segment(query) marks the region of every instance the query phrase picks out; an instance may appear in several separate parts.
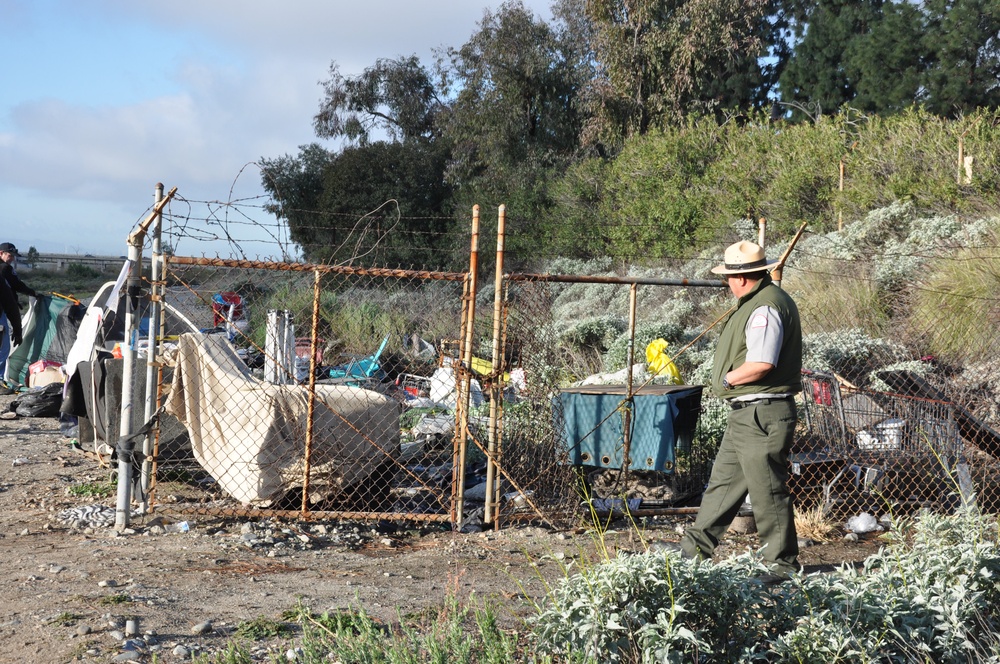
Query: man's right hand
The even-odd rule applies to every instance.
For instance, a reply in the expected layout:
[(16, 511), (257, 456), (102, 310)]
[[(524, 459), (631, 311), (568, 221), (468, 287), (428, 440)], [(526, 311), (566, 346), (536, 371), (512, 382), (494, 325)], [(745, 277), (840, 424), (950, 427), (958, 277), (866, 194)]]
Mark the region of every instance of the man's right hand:
[(12, 331), (12, 345), (17, 346), (21, 345), (22, 341), (22, 334), (19, 332)]

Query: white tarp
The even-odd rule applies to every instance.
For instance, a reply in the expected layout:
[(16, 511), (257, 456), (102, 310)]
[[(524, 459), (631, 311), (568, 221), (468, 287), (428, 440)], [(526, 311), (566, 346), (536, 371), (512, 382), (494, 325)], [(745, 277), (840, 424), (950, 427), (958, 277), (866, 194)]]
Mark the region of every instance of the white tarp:
[[(173, 380), (166, 402), (166, 412), (172, 414), (188, 428), (195, 457), (227, 493), (244, 504), (265, 504), (302, 485), (308, 414), (308, 389), (301, 386), (268, 384), (253, 377), (227, 340), (218, 335), (184, 334), (179, 339)], [(336, 495), (345, 487), (356, 486), (390, 457), (395, 458), (399, 451), (399, 403), (377, 392), (349, 386), (317, 385), (309, 482), (311, 503)]]

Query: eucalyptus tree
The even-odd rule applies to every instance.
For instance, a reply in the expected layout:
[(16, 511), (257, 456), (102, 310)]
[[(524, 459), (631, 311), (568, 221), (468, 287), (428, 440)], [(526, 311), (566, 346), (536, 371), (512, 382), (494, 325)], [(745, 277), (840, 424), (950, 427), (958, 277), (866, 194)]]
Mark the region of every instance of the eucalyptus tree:
[(390, 140), (403, 141), (420, 137), (430, 138), (434, 136), (436, 115), (443, 109), (430, 73), (415, 55), (397, 59), (380, 59), (355, 78), (341, 75), (338, 63), (331, 63), (328, 79), (322, 83), (325, 95), (313, 123), (316, 136), (323, 138), (343, 137), (352, 142), (362, 144), (369, 142), (374, 134), (383, 134)]
[(431, 75), (415, 56), (393, 60), (381, 58), (357, 77), (343, 77), (336, 62), (331, 64), (328, 79), (322, 83), (325, 94), (313, 123), (317, 137), (346, 141), (340, 151), (329, 151), (316, 143), (300, 148), (300, 155), (261, 160), (264, 186), (273, 199), (267, 209), (288, 223), (291, 236), (308, 259), (322, 262), (380, 264), (398, 266), (440, 264), (440, 253), (452, 224), (449, 204), (450, 188), (443, 178), (449, 152), (448, 143), (437, 131), (437, 118), (444, 109)]
[(486, 11), (471, 38), (459, 48), (447, 49), (439, 54), (438, 69), (442, 88), (451, 92), (447, 113), (442, 116), (441, 131), (450, 144), (451, 157), (445, 177), (456, 187), (456, 208), (460, 213), (475, 202), (486, 208), (506, 203), (514, 247), (535, 242), (544, 231), (536, 221), (549, 204), (546, 184), (568, 164), (577, 151), (582, 127), (578, 94), (589, 76), (592, 59), (586, 42), (579, 39), (587, 24), (573, 21), (572, 3), (567, 1), (556, 9), (557, 24), (552, 26), (533, 14), (518, 0), (503, 3), (495, 12)]
[(767, 77), (761, 58), (767, 54), (773, 25), (768, 22), (768, 11), (773, 7), (768, 0), (587, 0), (587, 12), (594, 26), (596, 55), (599, 65), (599, 75), (593, 83), (589, 98), (596, 129), (592, 135), (606, 145), (620, 146), (627, 137), (644, 134), (652, 128), (674, 125), (690, 114), (714, 113), (724, 109), (753, 107), (763, 102), (767, 92), (761, 93), (761, 85)]

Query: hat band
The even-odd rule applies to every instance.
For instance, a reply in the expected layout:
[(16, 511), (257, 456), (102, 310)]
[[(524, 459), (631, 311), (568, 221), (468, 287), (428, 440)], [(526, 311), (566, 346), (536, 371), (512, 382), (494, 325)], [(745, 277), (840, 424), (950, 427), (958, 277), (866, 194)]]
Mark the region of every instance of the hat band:
[(725, 263), (725, 268), (730, 270), (734, 270), (747, 269), (759, 267), (765, 267), (767, 263), (766, 259), (762, 259), (747, 263), (735, 264)]

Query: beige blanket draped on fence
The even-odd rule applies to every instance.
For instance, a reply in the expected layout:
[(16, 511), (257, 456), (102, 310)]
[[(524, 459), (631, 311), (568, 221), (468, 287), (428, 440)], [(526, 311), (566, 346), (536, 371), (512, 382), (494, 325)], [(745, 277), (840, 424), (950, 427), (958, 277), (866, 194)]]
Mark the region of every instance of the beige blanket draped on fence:
[[(195, 458), (228, 495), (244, 504), (267, 505), (304, 483), (309, 392), (305, 386), (268, 384), (253, 377), (227, 340), (220, 335), (185, 334), (179, 338), (174, 375), (164, 409), (188, 427)], [(381, 394), (356, 387), (317, 385), (309, 482), (311, 503), (335, 496), (367, 479), (377, 467), (399, 454), (399, 403)]]

